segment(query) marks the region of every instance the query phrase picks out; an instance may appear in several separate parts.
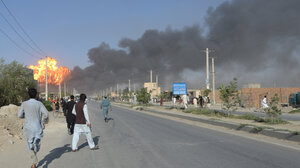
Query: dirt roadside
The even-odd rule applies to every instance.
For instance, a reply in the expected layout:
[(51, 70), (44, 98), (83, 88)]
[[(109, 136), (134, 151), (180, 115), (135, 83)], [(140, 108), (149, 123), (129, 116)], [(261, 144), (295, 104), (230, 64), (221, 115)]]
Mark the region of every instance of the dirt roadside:
[[(0, 111), (0, 165), (6, 167), (10, 168), (29, 167), (31, 163), (30, 162), (29, 152), (27, 150), (27, 146), (26, 141), (23, 135), (22, 127), (23, 123), (23, 119), (18, 119), (17, 114), (19, 107), (13, 105), (9, 105), (1, 108)], [(67, 135), (67, 131), (64, 117), (58, 118), (54, 118), (52, 111), (49, 114), (49, 123), (45, 125), (44, 136), (41, 142), (41, 149), (38, 155), (38, 159), (43, 158), (56, 144), (60, 142), (61, 138), (60, 137)]]

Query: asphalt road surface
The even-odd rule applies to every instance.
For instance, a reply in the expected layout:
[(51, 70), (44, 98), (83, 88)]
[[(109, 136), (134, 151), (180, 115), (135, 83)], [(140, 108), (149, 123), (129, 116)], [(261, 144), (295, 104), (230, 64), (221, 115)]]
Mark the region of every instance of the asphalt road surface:
[(108, 123), (104, 122), (102, 113), (99, 109), (99, 104), (95, 102), (89, 102), (88, 106), (90, 117), (92, 124), (92, 135), (96, 143), (100, 146), (100, 150), (90, 151), (83, 134), (80, 138), (78, 152), (72, 152), (70, 147), (72, 136), (67, 135), (67, 130), (65, 136), (61, 137), (61, 141), (49, 151), (44, 158), (40, 158), (39, 167), (50, 168), (136, 168), (300, 168), (300, 151), (293, 149), (266, 143), (207, 129), (153, 116), (117, 107), (113, 107), (113, 111), (109, 113), (110, 119)]

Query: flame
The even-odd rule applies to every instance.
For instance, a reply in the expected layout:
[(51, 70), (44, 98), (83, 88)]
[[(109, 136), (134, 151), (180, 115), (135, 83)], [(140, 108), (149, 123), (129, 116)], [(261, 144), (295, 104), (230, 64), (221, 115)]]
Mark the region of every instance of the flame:
[[(50, 84), (59, 85), (59, 81), (62, 82), (69, 76), (71, 72), (69, 68), (65, 67), (57, 67), (57, 62), (54, 58), (48, 57), (47, 58), (47, 66), (48, 80), (48, 84)], [(34, 79), (39, 81), (40, 82), (45, 82), (46, 68), (46, 59), (42, 59), (38, 61), (38, 65), (37, 66), (31, 65), (30, 64), (28, 68), (33, 70), (34, 74)]]

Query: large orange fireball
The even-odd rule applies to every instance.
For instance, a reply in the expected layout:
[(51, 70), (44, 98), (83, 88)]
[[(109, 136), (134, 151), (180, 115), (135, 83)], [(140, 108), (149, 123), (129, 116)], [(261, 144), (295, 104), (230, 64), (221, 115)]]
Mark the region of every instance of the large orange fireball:
[[(69, 68), (65, 67), (57, 67), (57, 62), (54, 58), (48, 57), (47, 58), (47, 66), (48, 80), (48, 84), (49, 84), (59, 85), (59, 79), (60, 81), (60, 82), (64, 82), (65, 78), (69, 76), (71, 72)], [(34, 79), (39, 81), (40, 82), (45, 82), (46, 68), (46, 59), (43, 59), (38, 61), (38, 65), (37, 66), (31, 65), (28, 68), (33, 70), (34, 74)]]

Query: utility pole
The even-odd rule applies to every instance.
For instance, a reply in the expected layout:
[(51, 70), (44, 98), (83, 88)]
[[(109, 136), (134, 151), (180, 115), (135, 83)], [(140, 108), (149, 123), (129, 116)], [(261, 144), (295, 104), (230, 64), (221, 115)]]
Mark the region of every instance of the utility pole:
[(130, 81), (129, 79), (128, 90), (130, 94), (131, 89), (130, 88)]
[(134, 94), (136, 91), (135, 86), (135, 82), (133, 86), (134, 86)]
[(47, 102), (48, 98), (48, 81), (47, 68), (48, 70), (47, 65), (47, 55), (46, 57), (46, 66), (45, 70), (46, 74), (45, 77), (45, 90), (46, 94), (45, 92), (46, 100)]
[(117, 97), (119, 97), (119, 93), (118, 82), (117, 84), (117, 89), (116, 94), (117, 92)]
[(59, 100), (60, 100), (62, 96), (61, 95), (61, 77), (59, 75)]
[(215, 78), (214, 63), (214, 57), (212, 57), (212, 82), (213, 86), (212, 90), (213, 94), (213, 104), (215, 105), (216, 104), (215, 95)]
[(206, 89), (209, 89), (210, 88), (209, 83), (209, 50), (210, 49), (206, 48)]
[(152, 70), (150, 70), (150, 82), (152, 86)]
[(159, 92), (158, 94), (158, 75), (156, 75), (156, 94), (158, 97)]
[(64, 97), (66, 97), (66, 82), (64, 82)]

